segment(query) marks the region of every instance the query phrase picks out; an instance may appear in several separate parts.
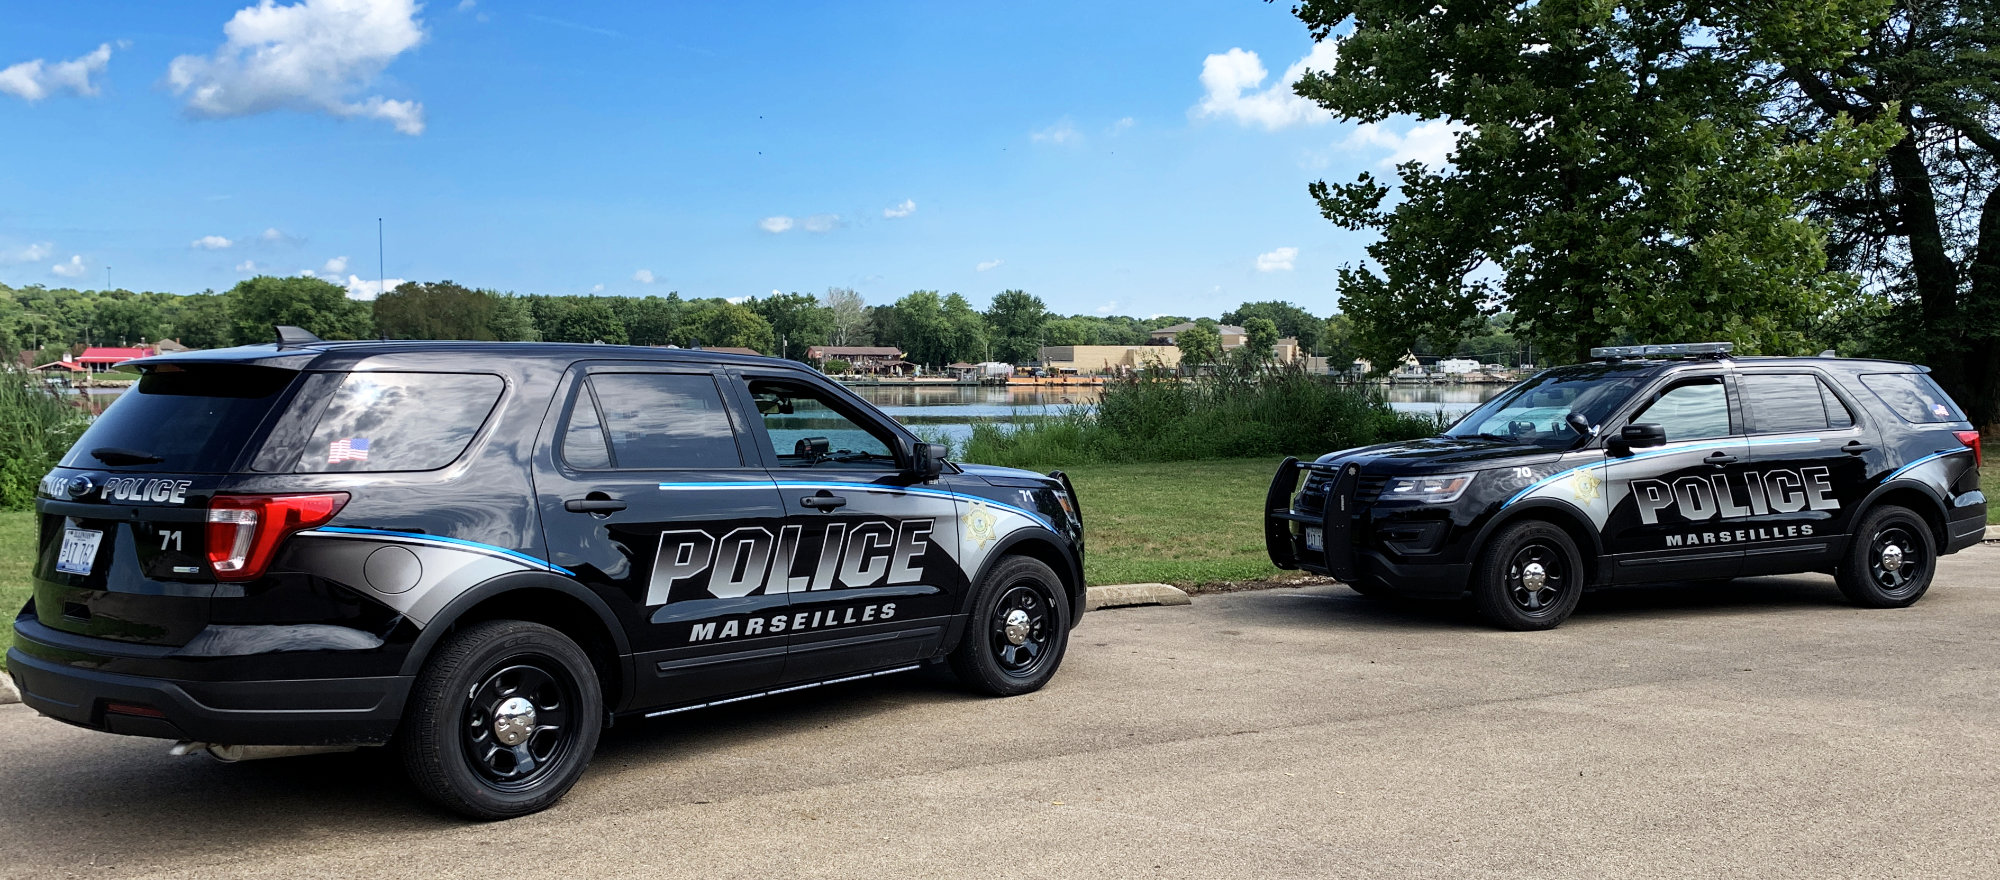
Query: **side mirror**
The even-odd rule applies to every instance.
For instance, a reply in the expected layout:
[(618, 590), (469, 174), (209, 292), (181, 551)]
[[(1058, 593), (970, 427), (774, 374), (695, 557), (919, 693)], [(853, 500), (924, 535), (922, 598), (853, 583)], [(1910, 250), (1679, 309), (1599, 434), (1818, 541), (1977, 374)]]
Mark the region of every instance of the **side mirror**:
[(1608, 441), (1605, 448), (1612, 455), (1618, 457), (1630, 457), (1635, 449), (1662, 446), (1666, 441), (1666, 432), (1663, 425), (1649, 423), (1630, 424), (1621, 429), (1619, 436)]
[(1581, 437), (1589, 437), (1592, 433), (1591, 426), (1587, 417), (1578, 412), (1569, 412), (1565, 418), (1565, 423)]
[(942, 472), (946, 457), (945, 446), (923, 442), (914, 442), (908, 448), (908, 473), (922, 481), (929, 481), (938, 478)]

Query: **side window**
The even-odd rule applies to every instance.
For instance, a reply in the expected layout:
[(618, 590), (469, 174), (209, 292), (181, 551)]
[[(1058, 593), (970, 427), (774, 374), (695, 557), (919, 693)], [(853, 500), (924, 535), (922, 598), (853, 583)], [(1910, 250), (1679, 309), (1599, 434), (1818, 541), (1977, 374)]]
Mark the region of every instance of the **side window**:
[(608, 469), (612, 466), (608, 443), (590, 384), (586, 381), (580, 384), (572, 401), (561, 446), (561, 454), (565, 463), (572, 467), (582, 469)]
[(703, 374), (637, 373), (600, 373), (591, 376), (575, 399), (564, 435), (563, 458), (574, 467), (608, 467), (623, 470), (643, 470), (741, 467), (742, 463), (730, 419), (713, 377)]
[(1919, 373), (1897, 373), (1893, 374), (1869, 374), (1860, 377), (1861, 382), (1905, 421), (1915, 424), (1926, 424), (1965, 421), (1964, 415), (1930, 376)]
[(480, 374), (352, 372), (345, 375), (325, 406), (295, 468), (296, 472), (377, 472), (434, 470), (457, 460), (493, 410), (505, 385), (499, 376)]
[(782, 467), (834, 467), (893, 468), (897, 465), (890, 444), (892, 438), (875, 425), (856, 421), (838, 410), (821, 390), (802, 384), (754, 379), (749, 385), (773, 452)]
[(1660, 393), (1632, 419), (1632, 423), (1655, 423), (1665, 427), (1667, 442), (1674, 442), (1729, 437), (1730, 429), (1726, 391), (1721, 376), (1689, 380), (1675, 385)]
[(1807, 374), (1752, 374), (1743, 374), (1739, 380), (1748, 410), (1752, 432), (1765, 434), (1810, 431), (1851, 427), (1854, 423), (1852, 415), (1836, 396), (1815, 376)]

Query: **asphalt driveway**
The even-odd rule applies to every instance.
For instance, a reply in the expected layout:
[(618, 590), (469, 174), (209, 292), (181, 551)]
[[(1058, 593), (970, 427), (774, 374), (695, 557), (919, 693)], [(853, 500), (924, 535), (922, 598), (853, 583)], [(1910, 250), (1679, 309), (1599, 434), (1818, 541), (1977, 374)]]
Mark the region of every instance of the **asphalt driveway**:
[(1825, 577), (1759, 579), (1724, 588), (1593, 593), (1561, 630), (1523, 634), (1492, 632), (1458, 606), (1380, 603), (1333, 586), (1198, 597), (1192, 607), (1108, 610), (1086, 616), (1064, 669), (1043, 693), (1005, 701), (969, 697), (943, 675), (914, 674), (621, 726), (609, 733), (585, 781), (554, 811), (497, 825), (465, 824), (423, 804), (379, 754), (227, 764), (166, 755), (166, 743), (87, 733), (41, 719), (20, 705), (0, 707), (0, 876), (375, 877), (1486, 877), (1993, 877), (2000, 853), (2000, 550), (1987, 545), (1947, 559), (1933, 593), (1911, 610), (1850, 609)]

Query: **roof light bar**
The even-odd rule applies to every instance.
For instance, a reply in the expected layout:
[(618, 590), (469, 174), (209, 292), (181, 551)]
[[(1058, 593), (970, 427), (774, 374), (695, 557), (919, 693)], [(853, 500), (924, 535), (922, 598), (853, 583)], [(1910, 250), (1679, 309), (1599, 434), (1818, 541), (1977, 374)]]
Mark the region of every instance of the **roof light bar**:
[(1595, 347), (1590, 350), (1590, 356), (1594, 359), (1709, 356), (1724, 356), (1733, 351), (1733, 342), (1707, 342), (1657, 345)]

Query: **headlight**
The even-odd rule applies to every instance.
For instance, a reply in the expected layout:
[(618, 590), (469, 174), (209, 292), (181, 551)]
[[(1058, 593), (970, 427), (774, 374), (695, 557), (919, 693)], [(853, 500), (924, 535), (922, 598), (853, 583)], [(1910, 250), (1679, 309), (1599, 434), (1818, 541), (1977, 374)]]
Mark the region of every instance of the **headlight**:
[(1449, 502), (1457, 500), (1473, 480), (1475, 473), (1459, 473), (1396, 478), (1390, 481), (1380, 496), (1382, 500), (1408, 500), (1424, 502)]

